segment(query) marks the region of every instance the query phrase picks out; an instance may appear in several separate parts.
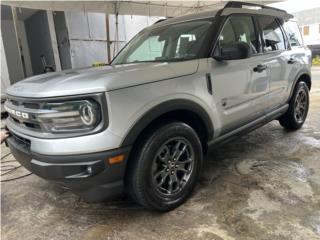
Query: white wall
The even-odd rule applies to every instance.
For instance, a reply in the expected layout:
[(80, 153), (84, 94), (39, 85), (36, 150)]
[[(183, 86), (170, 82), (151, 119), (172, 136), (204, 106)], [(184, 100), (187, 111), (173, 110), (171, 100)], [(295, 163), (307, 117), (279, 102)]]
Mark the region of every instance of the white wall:
[(72, 12), (66, 12), (66, 21), (68, 29), (70, 44), (71, 60), (72, 68), (77, 68), (81, 67), (90, 66), (95, 62), (107, 62), (107, 54), (106, 31), (105, 14), (101, 13), (94, 13)]
[[(303, 35), (303, 36), (304, 42), (307, 45), (313, 45), (320, 44), (320, 22), (318, 23), (316, 23), (308, 25), (306, 26), (309, 26), (309, 35)], [(304, 26), (301, 26), (302, 31), (302, 35)]]
[(151, 25), (163, 17), (153, 17), (132, 15), (122, 15), (118, 16), (118, 42), (115, 40), (117, 40), (116, 31), (116, 19), (115, 15), (110, 15), (109, 17), (110, 33), (110, 40), (115, 42), (111, 45), (111, 53), (112, 59), (116, 53), (122, 49), (123, 46), (129, 41), (139, 32), (146, 27)]
[(316, 8), (308, 9), (293, 13), (294, 16), (297, 20), (300, 27), (301, 27), (302, 33), (303, 34), (303, 27), (305, 26), (309, 26), (309, 35), (303, 35), (303, 36), (305, 44), (310, 45), (320, 44), (320, 31), (319, 27), (320, 23), (320, 7)]

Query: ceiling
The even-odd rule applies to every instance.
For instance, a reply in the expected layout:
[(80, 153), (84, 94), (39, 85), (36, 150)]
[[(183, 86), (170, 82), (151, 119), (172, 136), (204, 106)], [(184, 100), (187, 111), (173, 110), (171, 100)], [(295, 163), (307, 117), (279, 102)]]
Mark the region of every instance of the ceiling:
[[(0, 4), (31, 9), (39, 9), (57, 11), (74, 11), (97, 12), (101, 12), (111, 14), (117, 13), (121, 15), (134, 15), (157, 16), (161, 16), (172, 17), (202, 11), (212, 10), (223, 7), (227, 0), (193, 1), (189, 0), (181, 1), (165, 1), (161, 0), (153, 1), (141, 1), (137, 0), (123, 1), (10, 1), (2, 0)], [(284, 0), (249, 0), (245, 2), (252, 2), (260, 4), (268, 4), (276, 2), (280, 2)]]

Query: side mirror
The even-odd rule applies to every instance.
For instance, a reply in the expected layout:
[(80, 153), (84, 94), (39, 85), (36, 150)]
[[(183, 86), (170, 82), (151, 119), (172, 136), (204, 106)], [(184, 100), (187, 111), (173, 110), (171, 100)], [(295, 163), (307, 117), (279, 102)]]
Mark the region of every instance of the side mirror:
[(215, 56), (214, 58), (219, 61), (228, 60), (236, 60), (248, 58), (251, 56), (251, 52), (250, 47), (247, 43), (242, 42), (239, 42), (226, 46), (220, 48), (220, 54), (219, 56)]

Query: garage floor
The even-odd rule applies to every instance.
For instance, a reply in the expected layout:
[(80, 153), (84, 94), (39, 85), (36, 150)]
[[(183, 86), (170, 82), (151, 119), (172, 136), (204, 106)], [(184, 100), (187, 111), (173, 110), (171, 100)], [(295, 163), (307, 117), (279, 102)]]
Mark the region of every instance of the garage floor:
[[(14, 181), (2, 183), (1, 197), (2, 203), (1, 231), (2, 239), (84, 239), (88, 240), (109, 239), (211, 239), (215, 240), (228, 239), (279, 239), (283, 240), (299, 239), (303, 240), (320, 239), (320, 68), (313, 71), (313, 88), (311, 92), (311, 106), (307, 122), (301, 130), (296, 132), (287, 132), (275, 121), (255, 131), (208, 154), (202, 177), (191, 199), (174, 211), (164, 214), (151, 212), (124, 199), (118, 201), (99, 204), (87, 204), (67, 190), (62, 189), (33, 175)], [(2, 177), (4, 179), (21, 176), (27, 173), (22, 167)], [(2, 145), (2, 156), (10, 151)], [(12, 160), (11, 155), (1, 161)]]

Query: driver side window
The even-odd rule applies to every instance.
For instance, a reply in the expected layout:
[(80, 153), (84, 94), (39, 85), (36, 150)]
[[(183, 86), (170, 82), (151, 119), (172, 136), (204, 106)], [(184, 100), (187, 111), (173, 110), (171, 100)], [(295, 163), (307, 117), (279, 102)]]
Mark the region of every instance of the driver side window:
[(259, 43), (257, 39), (253, 22), (252, 17), (248, 16), (231, 16), (226, 22), (220, 35), (218, 41), (218, 50), (220, 51), (224, 48), (229, 47), (238, 43), (243, 43), (247, 44), (252, 54), (257, 54), (259, 51)]

